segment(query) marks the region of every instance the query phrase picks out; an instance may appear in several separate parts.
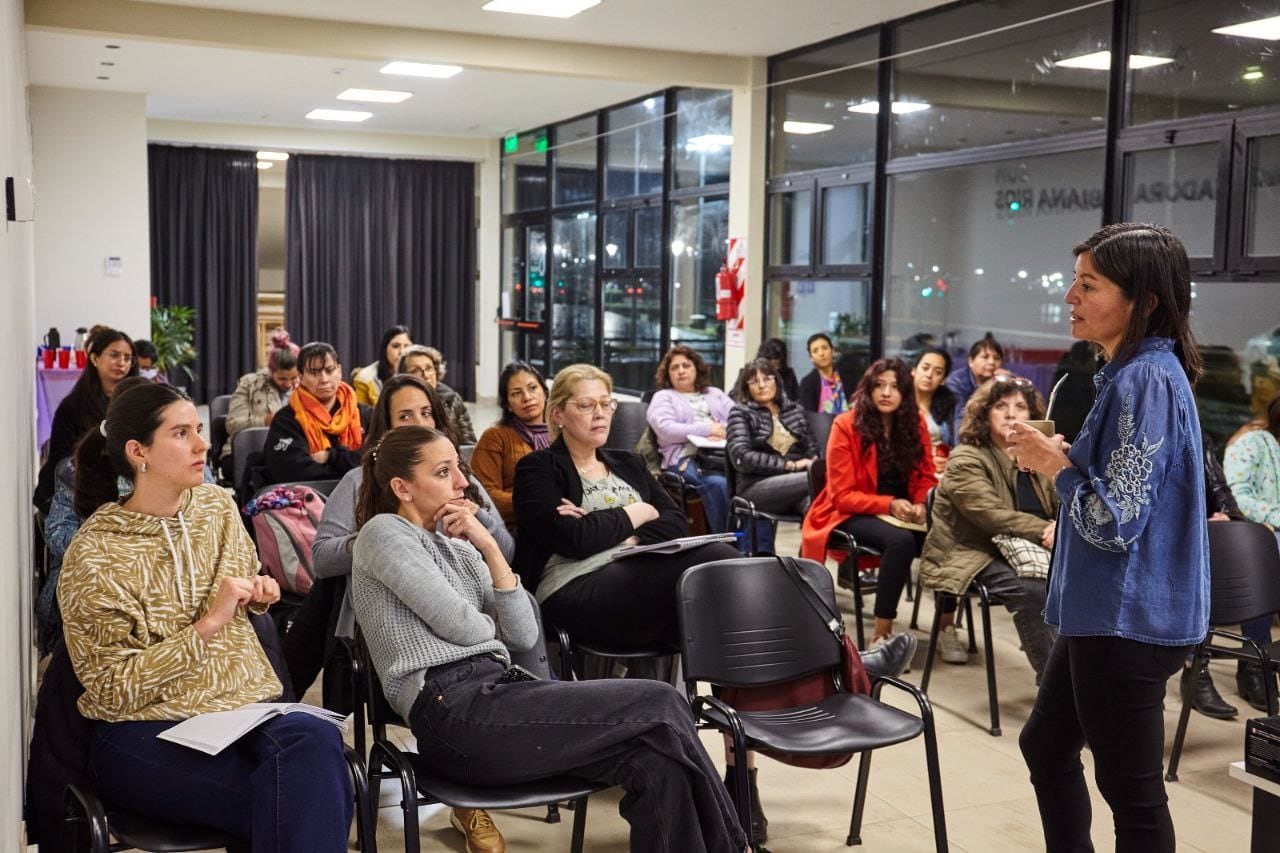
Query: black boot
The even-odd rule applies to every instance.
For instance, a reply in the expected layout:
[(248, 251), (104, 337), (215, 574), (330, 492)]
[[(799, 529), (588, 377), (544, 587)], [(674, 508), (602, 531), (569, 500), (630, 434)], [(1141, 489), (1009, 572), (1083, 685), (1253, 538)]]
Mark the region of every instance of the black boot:
[[(762, 809), (757, 782), (757, 769), (753, 768), (748, 770), (748, 779), (751, 814), (751, 843), (754, 848), (759, 848), (767, 839), (768, 820)], [(732, 798), (736, 798), (733, 767), (727, 767), (724, 782)]]
[(1262, 711), (1267, 711), (1267, 688), (1262, 666), (1257, 663), (1242, 661), (1238, 663), (1236, 679), (1238, 692), (1248, 703), (1253, 708)]
[(1191, 706), (1201, 714), (1218, 719), (1231, 719), (1237, 716), (1238, 711), (1235, 707), (1225, 702), (1217, 690), (1205, 662), (1193, 676), (1191, 668), (1184, 668), (1182, 679), (1184, 690), (1190, 690)]

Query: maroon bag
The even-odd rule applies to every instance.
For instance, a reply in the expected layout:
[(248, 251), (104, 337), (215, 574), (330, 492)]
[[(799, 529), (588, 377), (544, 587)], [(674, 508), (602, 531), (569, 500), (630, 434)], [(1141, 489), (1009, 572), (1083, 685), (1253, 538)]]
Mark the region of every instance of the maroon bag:
[[(825, 669), (800, 678), (775, 684), (752, 687), (727, 687), (720, 690), (720, 698), (738, 711), (765, 711), (814, 704), (838, 692), (830, 669)], [(781, 566), (831, 632), (842, 651), (841, 675), (845, 692), (866, 695), (871, 693), (871, 684), (857, 648), (845, 630), (842, 618), (804, 576), (791, 557), (777, 557)], [(849, 762), (854, 754), (802, 755), (760, 748), (763, 754), (789, 765), (817, 769), (837, 768)]]

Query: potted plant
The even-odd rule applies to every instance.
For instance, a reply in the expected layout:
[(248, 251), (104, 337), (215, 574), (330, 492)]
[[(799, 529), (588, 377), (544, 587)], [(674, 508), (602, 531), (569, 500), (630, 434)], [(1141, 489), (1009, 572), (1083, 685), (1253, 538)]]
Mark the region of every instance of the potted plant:
[(197, 356), (194, 341), (195, 309), (185, 306), (162, 306), (154, 305), (151, 309), (151, 339), (157, 350), (156, 368), (173, 382), (177, 369), (185, 373), (186, 383), (174, 382), (184, 387), (196, 378), (191, 368)]

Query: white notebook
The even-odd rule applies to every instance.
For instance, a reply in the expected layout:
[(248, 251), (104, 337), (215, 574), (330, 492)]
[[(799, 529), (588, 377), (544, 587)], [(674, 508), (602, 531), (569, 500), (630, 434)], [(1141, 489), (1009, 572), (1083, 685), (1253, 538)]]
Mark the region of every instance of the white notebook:
[(331, 722), (342, 731), (346, 731), (345, 716), (319, 707), (301, 703), (252, 703), (234, 710), (202, 714), (188, 719), (168, 729), (156, 737), (212, 755), (216, 755), (250, 731), (270, 718), (291, 713), (305, 713)]
[(695, 435), (687, 435), (688, 442), (701, 449), (726, 449), (726, 439), (716, 439)]
[(688, 549), (715, 542), (736, 542), (736, 536), (732, 533), (719, 533), (685, 537), (647, 545), (626, 546), (613, 553), (613, 558), (618, 559), (645, 553), (651, 553), (674, 554)]

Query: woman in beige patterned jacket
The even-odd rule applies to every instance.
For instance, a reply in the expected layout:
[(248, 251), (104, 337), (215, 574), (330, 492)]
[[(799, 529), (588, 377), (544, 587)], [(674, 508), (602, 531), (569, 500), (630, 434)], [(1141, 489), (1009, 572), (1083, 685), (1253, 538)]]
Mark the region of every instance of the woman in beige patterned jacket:
[[(77, 707), (94, 723), (89, 765), (100, 795), (109, 806), (176, 823), (210, 826), (252, 841), (253, 851), (345, 851), (352, 801), (340, 736), (331, 724), (302, 713), (272, 718), (215, 756), (157, 738), (163, 732), (189, 717), (277, 699), (282, 691), (244, 611), (263, 611), (280, 596), (274, 580), (260, 575), (255, 552), (227, 491), (202, 483), (206, 446), (195, 407), (183, 393), (165, 385), (142, 385), (114, 396), (99, 430), (89, 432), (76, 449), (76, 510), (88, 518), (66, 552), (58, 589), (68, 653), (84, 690)], [(117, 490), (117, 474), (135, 485), (123, 502)]]
[(299, 347), (290, 340), (289, 333), (281, 329), (273, 333), (266, 367), (241, 377), (232, 395), (226, 419), (227, 440), (222, 449), (221, 459), (230, 456), (234, 434), (248, 428), (270, 425), (275, 413), (288, 402), (290, 394), (300, 380), (297, 359)]

